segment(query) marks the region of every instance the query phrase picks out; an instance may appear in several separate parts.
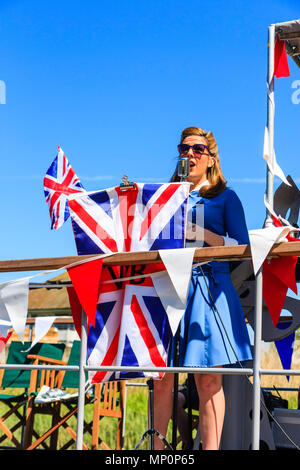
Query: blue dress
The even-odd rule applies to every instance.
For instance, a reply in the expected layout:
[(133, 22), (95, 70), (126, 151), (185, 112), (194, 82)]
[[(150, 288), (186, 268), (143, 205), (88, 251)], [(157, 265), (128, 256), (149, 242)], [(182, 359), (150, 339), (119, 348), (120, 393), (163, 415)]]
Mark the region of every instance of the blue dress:
[[(207, 367), (232, 365), (252, 359), (251, 346), (242, 308), (236, 291), (231, 280), (228, 262), (217, 262), (213, 261), (200, 267), (193, 267), (192, 275), (185, 313), (180, 323), (179, 356), (179, 366), (198, 367)], [(204, 198), (198, 195), (198, 191), (191, 192), (189, 196), (189, 203), (188, 210), (194, 212), (204, 209), (204, 228), (222, 236), (233, 238), (240, 244), (249, 244), (249, 239), (243, 207), (237, 195), (233, 190), (226, 188), (222, 193), (213, 198)], [(173, 341), (169, 357), (169, 364), (173, 366)]]

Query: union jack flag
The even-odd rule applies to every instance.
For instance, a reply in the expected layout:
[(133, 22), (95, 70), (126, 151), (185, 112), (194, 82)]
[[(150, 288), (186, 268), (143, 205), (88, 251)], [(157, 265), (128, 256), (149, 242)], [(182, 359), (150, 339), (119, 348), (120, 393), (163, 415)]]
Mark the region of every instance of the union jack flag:
[(149, 184), (135, 183), (135, 188), (124, 191), (119, 187), (113, 188), (84, 195), (75, 195), (68, 198), (71, 217), (78, 254), (88, 254), (152, 250), (175, 248), (182, 248), (184, 244), (186, 212), (186, 207), (189, 188), (189, 184), (179, 183)]
[[(118, 187), (102, 191), (69, 197), (69, 206), (78, 254), (110, 253), (129, 251), (144, 251), (175, 248), (183, 248), (185, 241), (185, 223), (189, 185), (177, 183), (159, 184), (147, 184), (135, 183), (135, 188), (124, 191)], [(172, 334), (166, 312), (157, 294), (150, 274), (165, 269), (163, 264), (155, 265), (104, 267), (102, 273), (99, 300), (97, 307), (95, 326), (89, 324), (88, 337), (88, 364), (94, 367), (106, 365), (152, 367), (166, 367), (168, 350)], [(115, 372), (91, 371), (90, 376), (93, 383), (115, 380), (150, 376), (161, 377), (163, 373), (147, 372)]]
[(58, 146), (58, 153), (48, 170), (44, 179), (44, 193), (49, 209), (51, 221), (51, 229), (56, 229), (60, 228), (70, 215), (68, 204), (68, 196), (72, 194), (85, 191), (82, 185), (70, 164), (69, 163), (62, 149)]

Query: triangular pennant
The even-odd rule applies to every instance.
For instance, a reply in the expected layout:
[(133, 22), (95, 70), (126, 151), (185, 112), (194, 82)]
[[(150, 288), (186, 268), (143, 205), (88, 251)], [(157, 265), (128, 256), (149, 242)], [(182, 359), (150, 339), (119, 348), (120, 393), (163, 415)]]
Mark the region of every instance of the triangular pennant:
[[(275, 345), (277, 349), (283, 369), (290, 369), (291, 367), (291, 363), (293, 352), (293, 345), (295, 337), (295, 330), (293, 333), (279, 340), (275, 341)], [(278, 323), (277, 328), (282, 329), (288, 328), (290, 326), (291, 322), (286, 322), (283, 324), (279, 324)], [(287, 374), (287, 380), (289, 380), (289, 376)]]
[(37, 317), (35, 320), (35, 331), (34, 340), (29, 348), (22, 352), (27, 352), (32, 349), (35, 344), (36, 344), (47, 334), (53, 323), (56, 318), (55, 316), (46, 316), (44, 317)]
[(2, 350), (3, 350), (7, 343), (9, 339), (13, 332), (11, 330), (10, 333), (9, 331), (5, 337), (4, 336), (0, 336), (0, 354)]
[(179, 324), (182, 317), (185, 311), (186, 304), (181, 302), (174, 288), (174, 286), (169, 276), (166, 272), (162, 272), (157, 275), (152, 277), (153, 284), (158, 295), (165, 310), (168, 317), (169, 323), (173, 336), (175, 335)]
[(23, 344), (24, 342), (24, 338), (25, 330), (28, 308), (28, 298), (29, 278), (23, 278), (18, 280), (10, 281), (0, 284), (0, 295), (1, 311), (5, 310), (12, 324), (12, 326), (15, 331)]
[(175, 290), (181, 302), (185, 304), (187, 297), (191, 275), (192, 266), (195, 252), (195, 248), (182, 248), (184, 249), (159, 250), (159, 254), (164, 264), (170, 278), (173, 284)]
[(264, 264), (264, 272), (268, 271), (272, 272), (273, 276), (277, 277), (286, 287), (291, 289), (297, 295), (297, 286), (295, 272), (296, 265), (298, 260), (298, 256), (290, 256), (288, 257), (275, 258), (270, 260)]
[(81, 334), (82, 312), (82, 307), (79, 301), (75, 290), (73, 286), (67, 286), (67, 291), (69, 299), (70, 307), (72, 314), (75, 329), (78, 334), (79, 338), (81, 338)]
[(265, 126), (264, 138), (263, 153), (263, 157), (266, 161), (269, 169), (272, 174), (278, 176), (286, 185), (291, 186), (284, 174), (283, 170), (281, 168), (278, 164), (276, 158), (275, 152), (273, 149), (273, 161), (271, 161), (270, 154), (271, 154), (269, 144), (269, 133), (268, 128), (269, 127)]
[(250, 244), (254, 271), (255, 276), (262, 265), (273, 245), (283, 236), (289, 233), (289, 228), (284, 226), (278, 227), (271, 226), (261, 229), (253, 230), (249, 231)]
[(184, 248), (186, 249), (166, 250), (159, 250), (160, 256), (168, 272), (163, 271), (152, 276), (153, 285), (167, 314), (172, 334), (175, 335), (180, 321), (185, 311), (188, 292), (191, 276), (191, 272), (195, 249), (196, 248)]
[(295, 269), (298, 258), (296, 257), (283, 257), (278, 259), (266, 260), (263, 265), (263, 295), (275, 328), (276, 327), (283, 307), (288, 289), (292, 289), (297, 295), (297, 287), (295, 273)]
[[(283, 226), (283, 225), (279, 219), (273, 213), (272, 216), (273, 222), (276, 227)], [(286, 236), (287, 241), (293, 242), (294, 241), (299, 242), (299, 238), (294, 237), (290, 235), (290, 233), (289, 232)], [(290, 229), (293, 231), (299, 231), (299, 229), (295, 227), (291, 227), (290, 225)]]
[(286, 77), (290, 76), (288, 61), (285, 44), (285, 40), (280, 40), (277, 36), (276, 38), (274, 52), (274, 76), (277, 78)]
[(262, 269), (263, 277), (263, 296), (268, 309), (270, 315), (275, 328), (276, 327), (284, 304), (288, 288), (281, 280), (274, 276), (271, 270), (267, 268), (268, 262), (269, 261), (265, 261), (263, 265), (263, 271)]
[(8, 333), (8, 332), (12, 327), (12, 326), (11, 322), (9, 318), (7, 320), (0, 317), (0, 336), (2, 337), (6, 337)]
[(100, 281), (102, 269), (103, 259), (102, 258), (73, 266), (67, 269), (69, 275), (81, 306), (87, 316), (90, 323), (95, 327), (95, 320), (100, 288)]

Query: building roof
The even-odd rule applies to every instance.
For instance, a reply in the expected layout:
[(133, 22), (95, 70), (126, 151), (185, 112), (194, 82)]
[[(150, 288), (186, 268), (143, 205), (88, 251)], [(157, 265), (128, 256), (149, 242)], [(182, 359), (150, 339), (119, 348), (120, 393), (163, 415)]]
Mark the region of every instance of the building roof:
[[(57, 315), (69, 315), (71, 314), (68, 296), (66, 287), (54, 288), (39, 288), (33, 283), (30, 288), (29, 292), (28, 309), (29, 316), (44, 315), (49, 315), (54, 312)], [(46, 284), (54, 285), (71, 281), (67, 272), (49, 280)]]

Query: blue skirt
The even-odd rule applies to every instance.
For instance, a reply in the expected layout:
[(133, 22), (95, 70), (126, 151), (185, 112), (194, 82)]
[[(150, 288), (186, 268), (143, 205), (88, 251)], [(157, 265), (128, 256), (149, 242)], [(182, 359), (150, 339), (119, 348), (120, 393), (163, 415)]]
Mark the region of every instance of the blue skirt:
[[(213, 262), (202, 266), (203, 273), (200, 267), (193, 268), (186, 310), (180, 325), (179, 354), (179, 366), (196, 367), (207, 367), (235, 365), (252, 359), (251, 345), (243, 312), (238, 295), (232, 283), (229, 270), (228, 262)], [(174, 337), (169, 355), (169, 365), (174, 366)]]

